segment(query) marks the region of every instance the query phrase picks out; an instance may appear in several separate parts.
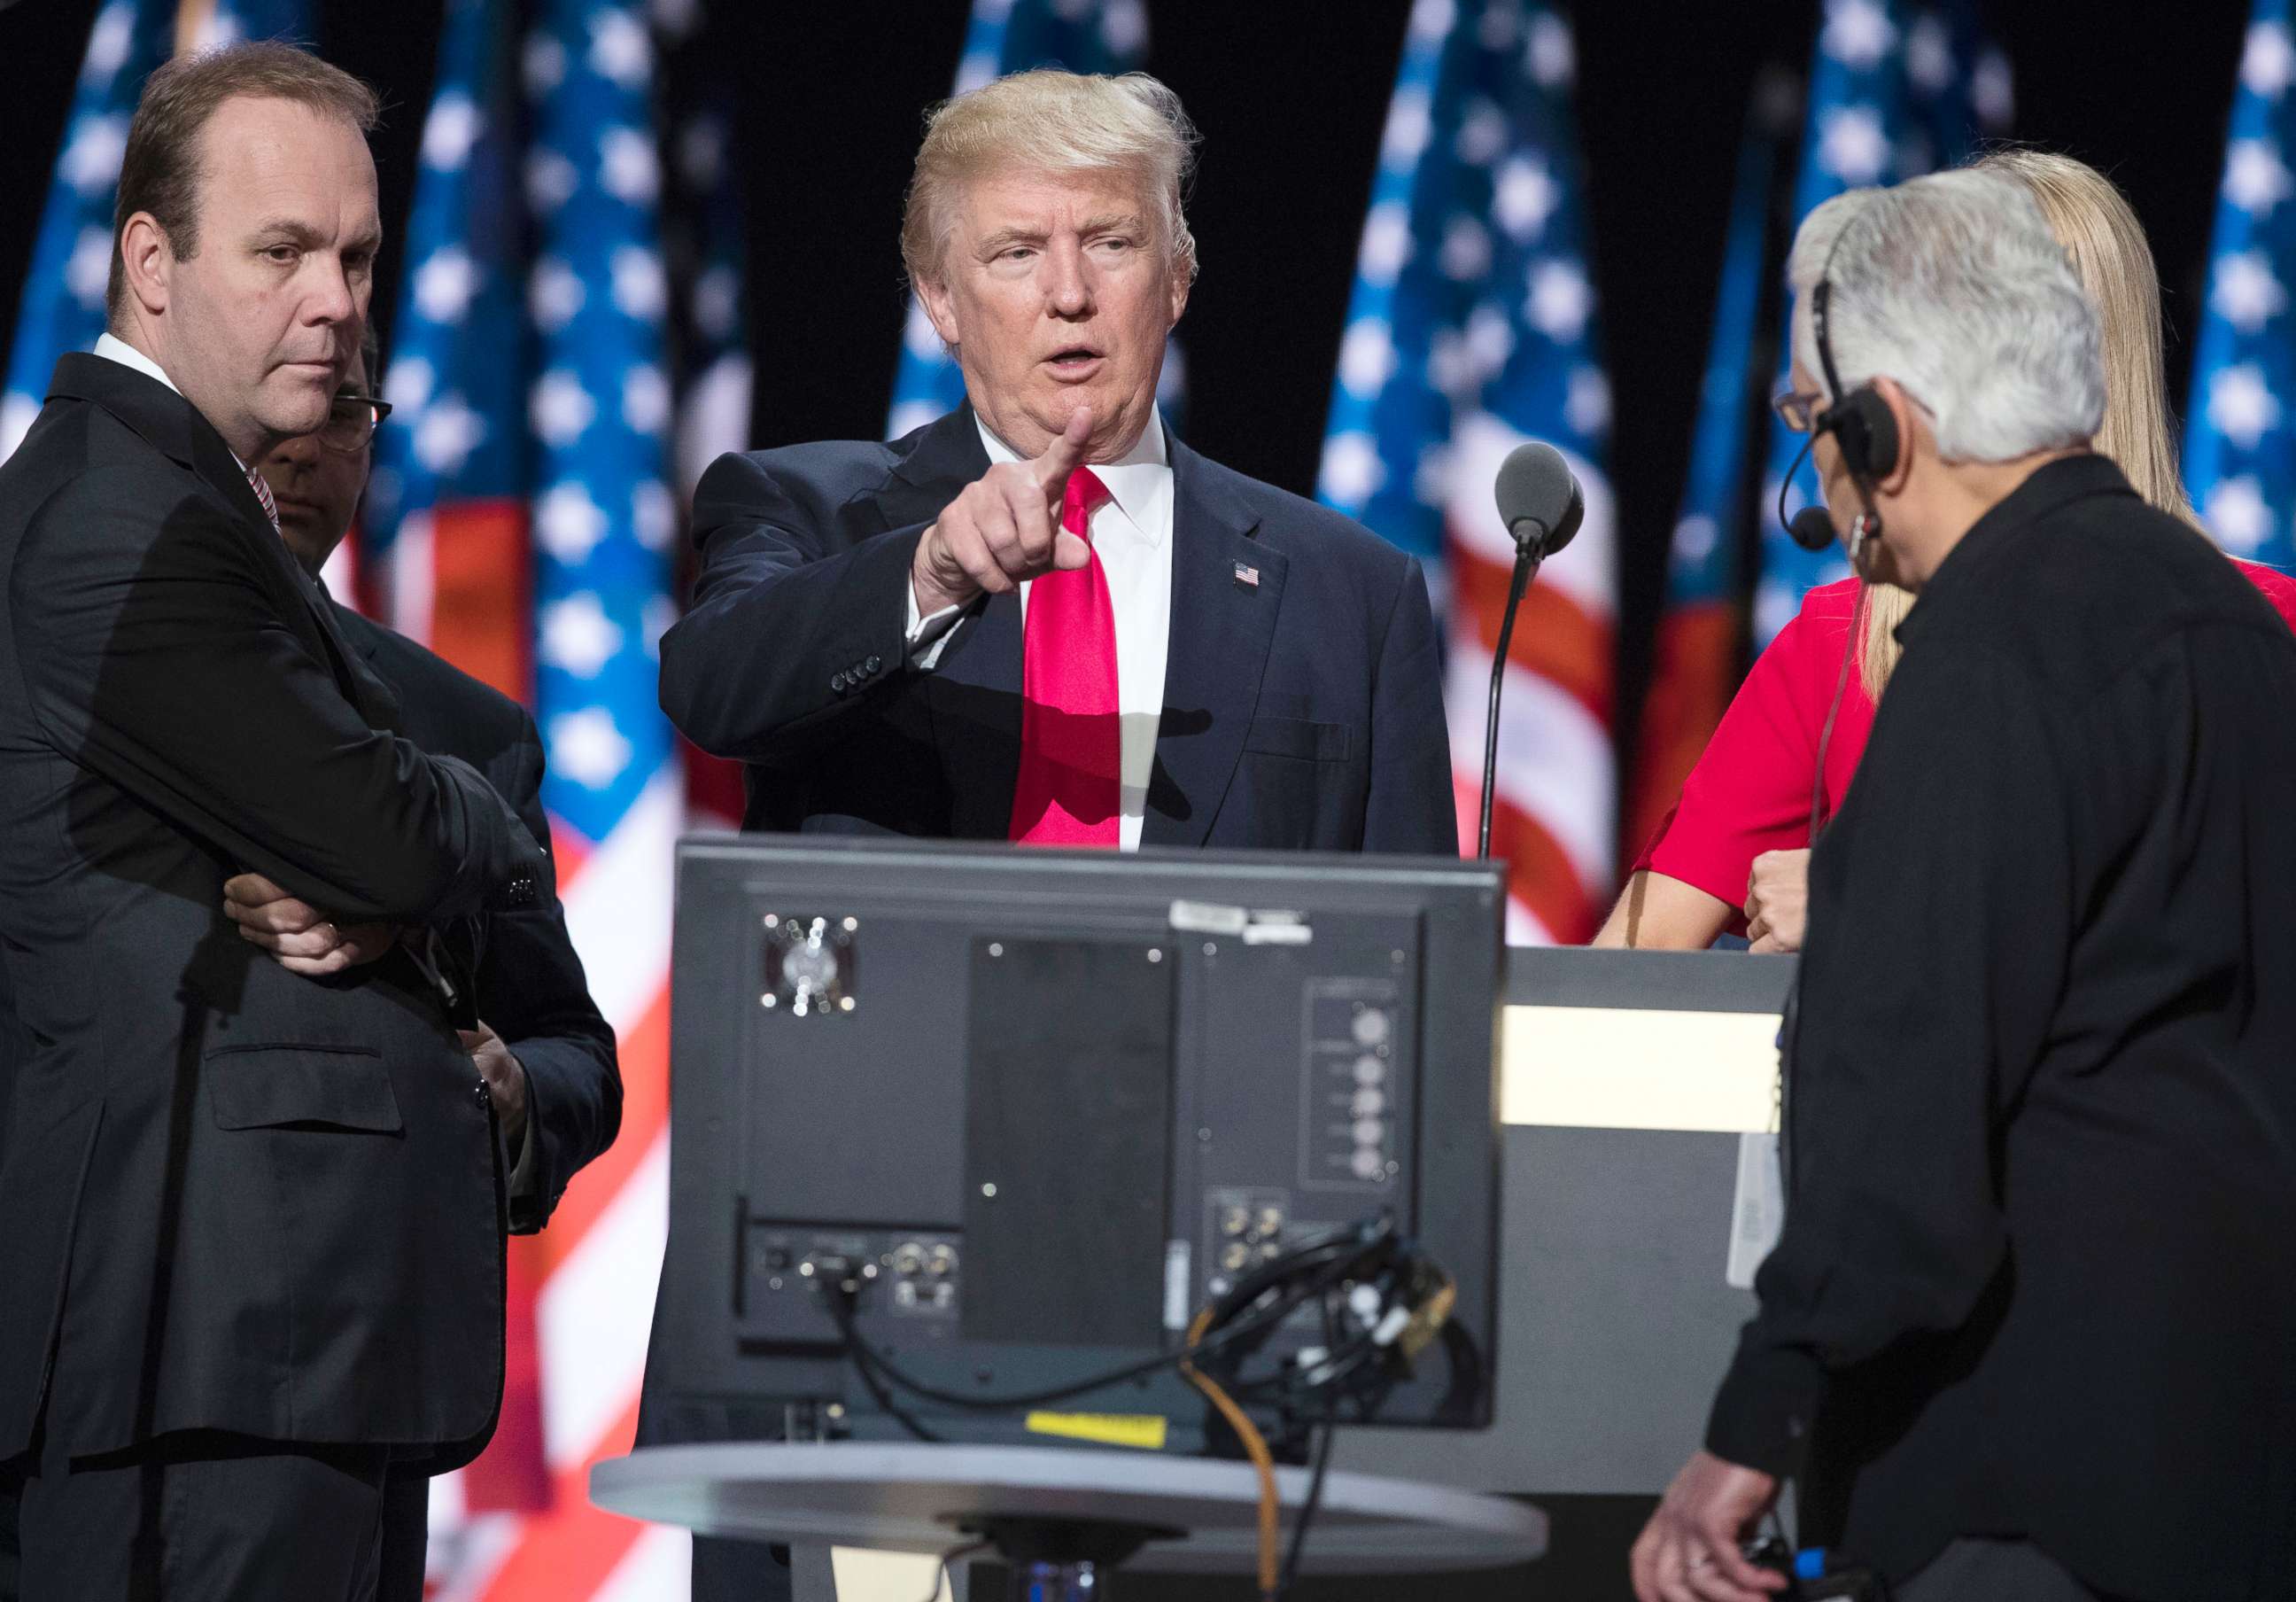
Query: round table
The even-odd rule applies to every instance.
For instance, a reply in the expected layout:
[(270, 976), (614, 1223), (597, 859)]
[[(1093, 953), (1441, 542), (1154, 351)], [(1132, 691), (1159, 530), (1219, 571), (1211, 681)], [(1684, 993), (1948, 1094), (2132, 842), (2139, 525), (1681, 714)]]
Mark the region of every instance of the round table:
[[(1119, 1563), (1152, 1572), (1249, 1572), (1255, 1564), (1258, 1476), (1247, 1463), (1107, 1450), (861, 1442), (768, 1444), (740, 1442), (646, 1448), (593, 1467), (591, 1499), (608, 1511), (713, 1535), (923, 1553), (944, 1553), (975, 1533), (992, 1538), (1015, 1564), (1046, 1563), (1086, 1579)], [(1509, 1499), (1380, 1476), (1328, 1472), (1301, 1558), (1300, 1571), (1410, 1573), (1505, 1566), (1544, 1555), (1547, 1519), (1538, 1508)], [(1286, 1540), (1310, 1478), (1304, 1467), (1277, 1469)]]

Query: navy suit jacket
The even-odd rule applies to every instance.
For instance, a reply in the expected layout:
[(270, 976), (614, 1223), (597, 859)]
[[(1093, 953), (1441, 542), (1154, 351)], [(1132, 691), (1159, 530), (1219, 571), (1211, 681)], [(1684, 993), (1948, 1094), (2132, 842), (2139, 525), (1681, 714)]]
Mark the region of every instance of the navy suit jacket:
[[(748, 763), (750, 829), (1005, 839), (1021, 749), (1022, 628), (1018, 596), (980, 596), (963, 614), (931, 672), (910, 670), (905, 650), (911, 562), (923, 529), (990, 465), (968, 407), (892, 442), (833, 441), (721, 457), (701, 480), (693, 518), (703, 563), (692, 608), (662, 640), (661, 704), (677, 727), (703, 749)], [(1163, 703), (1141, 842), (1144, 845), (1457, 853), (1456, 826), (1437, 635), (1418, 563), (1335, 512), (1223, 468), (1169, 439), (1174, 497), (1170, 630)]]

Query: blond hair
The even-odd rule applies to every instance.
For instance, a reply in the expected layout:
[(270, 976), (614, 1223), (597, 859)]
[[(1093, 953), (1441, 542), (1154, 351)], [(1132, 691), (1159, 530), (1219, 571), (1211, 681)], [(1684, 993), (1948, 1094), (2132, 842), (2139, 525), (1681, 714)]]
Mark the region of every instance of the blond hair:
[(941, 103), (930, 111), (906, 201), (901, 239), (903, 259), (912, 283), (941, 281), (947, 242), (955, 223), (955, 208), (964, 184), (997, 172), (1072, 173), (1115, 169), (1135, 173), (1151, 201), (1175, 273), (1182, 285), (1193, 283), (1197, 271), (1195, 243), (1183, 215), (1183, 195), (1193, 172), (1197, 134), (1172, 90), (1147, 74), (1086, 75), (1042, 68), (1011, 75)]
[[(2199, 529), (2182, 482), (2165, 386), (2160, 287), (2153, 259), (2141, 223), (2118, 188), (2096, 168), (2070, 157), (2040, 150), (2004, 147), (1988, 152), (1972, 165), (2016, 180), (2034, 197), (2057, 241), (2064, 246), (2101, 323), (2106, 407), (2093, 448), (2119, 464), (2135, 489), (2150, 504)], [(1914, 604), (1911, 593), (1892, 586), (1868, 585), (1859, 661), (1861, 682), (1877, 702), (1900, 653), (1894, 632)]]

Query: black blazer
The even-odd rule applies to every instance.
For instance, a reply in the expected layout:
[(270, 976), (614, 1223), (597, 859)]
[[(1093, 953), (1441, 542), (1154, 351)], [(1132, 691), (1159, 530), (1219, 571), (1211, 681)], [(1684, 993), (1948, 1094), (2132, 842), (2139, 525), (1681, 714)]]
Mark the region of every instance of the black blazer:
[(0, 959), (27, 1051), (0, 1062), (0, 1458), (22, 1450), (44, 1410), (46, 1441), (76, 1455), (116, 1450), (162, 1431), (209, 1426), (291, 1440), (439, 1448), (439, 1466), (470, 1456), (489, 1434), (501, 1387), (503, 1263), (502, 1156), (488, 1098), (434, 992), (402, 953), (324, 982), (293, 975), (238, 935), (220, 910), (225, 879), (251, 869), (348, 916), (417, 922), (538, 905), (549, 865), (536, 842), (477, 770), (398, 736), (396, 699), (351, 653), (316, 585), (292, 563), (221, 438), (187, 402), (152, 378), (93, 355), (62, 359), (45, 407), (0, 478)]
[[(1005, 838), (1021, 748), (1022, 628), (1017, 596), (981, 596), (964, 613), (931, 673), (907, 670), (905, 645), (910, 563), (922, 530), (989, 464), (970, 408), (963, 407), (898, 442), (831, 441), (719, 458), (699, 485), (693, 523), (704, 562), (693, 607), (662, 640), (661, 704), (676, 724), (701, 747), (750, 763), (747, 828), (995, 839)], [(1171, 620), (1164, 697), (1142, 844), (1456, 853), (1456, 816), (1436, 632), (1419, 564), (1339, 513), (1221, 467), (1169, 439), (1174, 483)]]
[[(567, 932), (563, 909), (550, 885), (535, 907), (457, 919), (447, 938), (472, 980), (476, 1014), (504, 1039), (525, 1070), (529, 1086), (529, 1140), (534, 1143), (534, 1187), (508, 1196), (511, 1232), (529, 1234), (544, 1227), (573, 1174), (610, 1146), (619, 1130), (622, 1101), (615, 1036), (587, 992), (583, 967)], [(418, 644), (347, 608), (336, 606), (334, 618), (356, 653), (398, 695), (403, 733), (424, 752), (467, 760), (506, 800), (533, 838), (546, 844), (549, 830), (539, 796), (545, 760), (537, 727), (525, 708)]]

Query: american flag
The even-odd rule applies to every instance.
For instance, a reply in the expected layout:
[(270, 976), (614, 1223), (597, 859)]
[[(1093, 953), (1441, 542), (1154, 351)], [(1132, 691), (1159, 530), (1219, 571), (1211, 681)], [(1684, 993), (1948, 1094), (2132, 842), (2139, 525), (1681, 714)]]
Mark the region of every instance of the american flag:
[(2296, 400), (2296, 351), (2292, 351), (2287, 285), (2296, 274), (2296, 184), (2287, 159), (2296, 131), (2296, 96), (2288, 92), (2296, 70), (2289, 0), (2257, 0), (2243, 50), (2218, 208), (2205, 315), (2196, 345), (2185, 455), (2185, 481), (2208, 528), (2228, 553), (2288, 569), (2296, 567), (2296, 424), (2288, 409)]
[[(1054, 65), (1081, 73), (1120, 73), (1138, 68), (1146, 45), (1146, 16), (1141, 0), (975, 0), (953, 93), (962, 94), (1006, 74)], [(912, 296), (904, 328), (903, 353), (887, 426), (888, 438), (898, 438), (953, 409), (965, 398), (963, 378), (956, 363), (949, 358), (921, 304)], [(1175, 351), (1168, 351), (1159, 392), (1168, 415), (1177, 399), (1181, 368)]]
[(668, 471), (673, 398), (664, 351), (668, 283), (657, 236), (662, 168), (652, 117), (654, 45), (639, 7), (610, 0), (546, 0), (522, 40), (511, 33), (515, 10), (493, 0), (449, 0), (405, 258), (386, 394), (400, 407), (380, 440), (370, 546), (392, 621), (534, 706), (549, 766), (544, 793), (568, 920), (595, 1000), (619, 1036), (626, 1098), (619, 1139), (571, 1185), (545, 1232), (512, 1242), (507, 1380), (496, 1438), (477, 1462), (432, 1488), (432, 1594), (492, 1601), (679, 1594), (685, 1538), (599, 1514), (586, 1499), (587, 1465), (628, 1448), (665, 1228), (668, 868), (685, 805), (671, 733), (656, 707), (656, 639), (670, 620), (670, 566), (678, 519)]
[(1752, 430), (1764, 372), (1757, 366), (1774, 192), (1784, 138), (1795, 110), (1796, 86), (1773, 73), (1758, 85), (1741, 145), (1685, 497), (1670, 541), (1664, 607), (1654, 637), (1649, 685), (1642, 708), (1622, 841), (1631, 852), (1653, 837), (1715, 729), (1738, 684), (1742, 618), (1741, 544)]
[(248, 41), (278, 40), (309, 45), (312, 41), (311, 0), (182, 0), (176, 32), (178, 49), (202, 50)]
[[(1969, 3), (1923, 8), (1891, 0), (1825, 0), (1809, 83), (1801, 169), (1794, 195), (1795, 224), (1823, 202), (1849, 188), (1894, 183), (1966, 160), (1980, 137), (2006, 131), (2013, 111), (2006, 58), (1983, 41)], [(1807, 589), (1850, 576), (1839, 551), (1804, 552), (1775, 522), (1776, 489), (1805, 439), (1774, 420), (1762, 505), (1763, 570), (1753, 608), (1757, 644), (1766, 644), (1798, 611)], [(1787, 493), (1788, 515), (1807, 503), (1813, 475), (1805, 467)], [(1777, 382), (1783, 388), (1792, 355), (1782, 339)]]
[(104, 299), (112, 253), (113, 206), (128, 127), (145, 78), (171, 53), (176, 21), (176, 0), (110, 0), (95, 14), (21, 294), (4, 389), (0, 387), (0, 461), (12, 453), (40, 409), (58, 357), (91, 347), (105, 327)]
[(1429, 562), (1448, 613), (1447, 704), (1463, 837), (1472, 840), (1481, 768), (1485, 701), (1513, 549), (1489, 495), (1499, 461), (1524, 438), (1542, 438), (1562, 449), (1584, 488), (1587, 515), (1573, 544), (1546, 564), (1520, 615), (1510, 653), (1500, 742), (1492, 850), (1511, 860), (1510, 939), (1520, 942), (1578, 941), (1592, 933), (1614, 878), (1614, 779), (1611, 737), (1615, 582), (1612, 499), (1601, 467), (1611, 398), (1594, 346), (1595, 297), (1587, 273), (1570, 96), (1576, 57), (1570, 26), (1554, 9), (1517, 0), (1475, 5), (1419, 0), (1410, 21), (1362, 241), (1319, 481), (1320, 497)]

